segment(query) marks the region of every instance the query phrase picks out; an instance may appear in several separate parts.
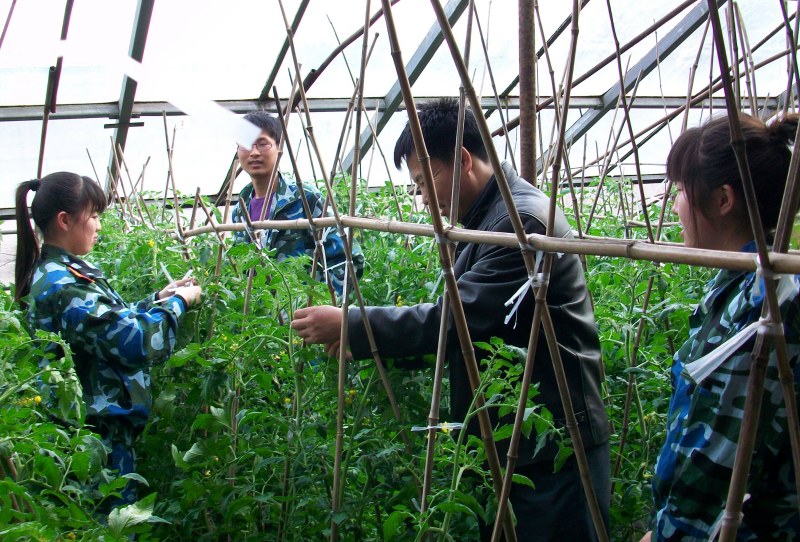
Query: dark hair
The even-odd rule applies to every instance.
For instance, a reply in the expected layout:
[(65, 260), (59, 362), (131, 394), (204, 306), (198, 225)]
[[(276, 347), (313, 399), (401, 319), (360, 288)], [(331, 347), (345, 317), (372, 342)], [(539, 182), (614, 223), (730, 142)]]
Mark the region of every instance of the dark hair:
[[(454, 156), (458, 119), (459, 103), (457, 99), (447, 97), (434, 100), (419, 107), (418, 114), (423, 136), (427, 151), (430, 157), (447, 162), (452, 162)], [(466, 108), (465, 115), (463, 141), (462, 145), (472, 154), (483, 161), (488, 161), (488, 154), (481, 137), (477, 122), (470, 108)], [(407, 160), (415, 148), (408, 122), (396, 142), (394, 152), (394, 158), (395, 166), (399, 169), (402, 161)]]
[[(107, 199), (100, 185), (91, 178), (67, 172), (57, 172), (39, 179), (21, 182), (16, 191), (17, 246), (15, 268), (15, 300), (19, 300), (29, 293), (31, 278), (35, 264), (40, 254), (39, 244), (31, 223), (31, 217), (39, 230), (46, 235), (53, 219), (62, 211), (75, 216), (85, 212), (101, 213), (106, 209)], [(27, 202), (28, 191), (35, 191), (29, 214)]]
[[(703, 125), (687, 130), (676, 140), (667, 157), (666, 169), (668, 178), (675, 182), (682, 183), (685, 195), (691, 207), (698, 210), (705, 216), (711, 195), (715, 189), (726, 184), (731, 186), (742, 204), (739, 213), (746, 218), (746, 210), (741, 178), (731, 142), (731, 134), (728, 116), (712, 118)], [(739, 119), (745, 142), (746, 154), (755, 191), (763, 228), (768, 232), (776, 227), (785, 188), (791, 156), (789, 145), (794, 139), (798, 123), (798, 115), (787, 115), (781, 118), (776, 118), (768, 124), (747, 114), (739, 113)]]
[(282, 128), (279, 120), (265, 111), (257, 111), (246, 114), (243, 118), (258, 127), (263, 131), (266, 131), (269, 136), (277, 143), (278, 143), (282, 134)]

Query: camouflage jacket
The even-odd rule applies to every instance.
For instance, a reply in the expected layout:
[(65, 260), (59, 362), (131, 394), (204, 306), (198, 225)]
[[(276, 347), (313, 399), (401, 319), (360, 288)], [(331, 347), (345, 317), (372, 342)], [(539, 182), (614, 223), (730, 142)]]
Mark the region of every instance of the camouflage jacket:
[[(261, 247), (276, 251), (276, 261), (280, 262), (287, 258), (307, 255), (313, 258), (315, 243), (311, 230), (281, 230), (271, 229), (262, 231), (260, 242)], [(325, 282), (325, 269), (335, 290), (341, 295), (345, 273), (345, 251), (343, 241), (335, 227), (326, 227), (319, 233), (324, 249), (324, 261), (320, 261), (320, 268), (315, 279)], [(299, 189), (295, 182), (287, 182), (283, 176), (279, 174), (278, 187), (270, 202), (267, 220), (293, 220), (306, 218)], [(248, 213), (254, 194), (253, 184), (249, 182), (239, 194), (239, 200), (232, 213), (233, 223), (245, 222), (241, 205), (247, 205)], [(324, 197), (312, 186), (304, 185), (305, 195), (314, 218), (323, 217)], [(357, 275), (362, 275), (364, 264), (364, 257), (358, 243), (354, 240), (352, 251), (353, 262)], [(248, 242), (251, 234), (246, 231), (234, 232), (234, 242)], [(257, 218), (250, 217), (254, 222)]]
[(187, 308), (182, 298), (175, 295), (156, 305), (154, 296), (133, 304), (126, 304), (109, 284), (101, 271), (60, 248), (44, 244), (32, 278), (28, 316), (31, 327), (59, 333), (72, 349), (77, 373), (81, 383), (88, 416), (103, 417), (125, 417), (135, 427), (141, 427), (148, 417), (151, 403), (149, 365), (167, 360), (175, 344), (178, 323)]
[[(706, 541), (717, 527), (725, 507), (740, 430), (756, 333), (729, 355), (707, 376), (695, 382), (690, 373), (698, 367), (691, 365), (752, 323), (759, 321), (764, 295), (764, 282), (756, 274), (722, 270), (710, 284), (710, 288), (691, 317), (689, 338), (676, 354), (671, 373), (673, 388), (668, 414), (667, 437), (657, 461), (652, 486), (655, 507), (651, 523), (654, 541)], [(772, 347), (769, 356), (757, 436), (747, 490), (749, 497), (743, 505), (743, 520), (738, 532), (738, 540), (797, 540), (800, 535), (800, 525), (784, 399), (778, 375), (776, 354)], [(800, 352), (800, 276), (788, 276), (787, 298), (781, 306), (784, 329), (796, 390), (800, 390), (798, 359)]]

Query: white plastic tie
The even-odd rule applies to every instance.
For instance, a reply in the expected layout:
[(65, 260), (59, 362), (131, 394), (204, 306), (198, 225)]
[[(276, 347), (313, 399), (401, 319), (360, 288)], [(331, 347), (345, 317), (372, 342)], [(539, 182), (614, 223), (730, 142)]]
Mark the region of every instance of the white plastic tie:
[[(543, 251), (536, 251), (536, 258), (534, 266), (534, 271), (524, 283), (520, 287), (504, 304), (506, 307), (513, 304), (512, 308), (504, 320), (504, 324), (508, 325), (509, 321), (515, 316), (525, 297), (525, 295), (529, 289), (533, 290), (541, 285), (544, 278), (542, 273), (536, 271), (539, 267), (542, 259)], [(513, 327), (516, 328), (516, 319)]]
[(412, 426), (410, 431), (417, 432), (428, 431), (433, 429), (442, 431), (447, 432), (462, 429), (464, 426), (464, 424), (459, 422), (453, 423), (447, 422), (443, 422), (435, 425), (421, 426)]
[[(688, 364), (684, 367), (684, 374), (698, 385), (714, 372), (727, 359), (751, 338), (755, 333), (772, 335), (781, 333), (778, 324), (764, 318), (760, 318), (759, 320), (751, 323), (707, 354)], [(782, 275), (778, 282), (777, 293), (779, 306), (783, 305), (793, 294), (797, 295), (798, 287), (794, 275)]]

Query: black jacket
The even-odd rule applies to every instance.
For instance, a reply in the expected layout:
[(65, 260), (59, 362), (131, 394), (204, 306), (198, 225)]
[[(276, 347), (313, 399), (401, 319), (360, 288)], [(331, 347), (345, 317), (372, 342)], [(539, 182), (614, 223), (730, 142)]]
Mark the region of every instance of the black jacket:
[[(600, 391), (600, 346), (582, 266), (576, 255), (565, 254), (554, 258), (547, 297), (574, 408), (585, 448), (608, 441), (609, 426)], [(525, 348), (528, 344), (535, 303), (530, 288), (514, 318), (506, 325), (504, 321), (511, 308), (504, 304), (529, 278), (519, 249), (485, 244), (461, 243), (457, 246), (454, 270), (472, 341), (487, 341), (494, 336), (502, 338), (506, 343)], [(368, 307), (367, 312), (380, 355), (388, 358), (436, 353), (442, 300), (436, 304), (426, 303), (408, 307)], [(518, 176), (507, 163), (502, 166), (527, 233), (545, 233), (549, 202), (546, 195)], [(480, 231), (514, 232), (496, 181), (492, 178), (464, 218), (463, 227)], [(471, 401), (472, 395), (455, 328), (451, 321), (447, 347), (450, 378), (452, 421), (462, 421)], [(540, 330), (532, 380), (539, 383), (540, 394), (535, 401), (546, 406), (557, 421), (563, 425), (564, 415), (544, 333)], [(349, 344), (355, 359), (372, 357), (359, 310), (349, 310)], [(533, 458), (535, 437), (533, 433), (530, 440), (521, 439), (518, 466), (553, 458), (556, 446), (547, 446)], [(554, 236), (571, 238), (571, 229), (562, 212), (557, 210)], [(508, 441), (497, 442), (498, 452), (504, 463)]]

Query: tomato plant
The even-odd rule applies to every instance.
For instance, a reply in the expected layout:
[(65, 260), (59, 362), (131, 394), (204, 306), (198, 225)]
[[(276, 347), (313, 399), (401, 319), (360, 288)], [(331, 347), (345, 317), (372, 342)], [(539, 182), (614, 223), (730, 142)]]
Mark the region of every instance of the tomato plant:
[[(80, 395), (68, 348), (59, 337), (26, 333), (24, 319), (7, 293), (0, 293), (0, 538), (25, 540), (123, 540), (136, 533), (139, 540), (314, 540), (329, 536), (334, 522), (342, 540), (411, 540), (427, 535), (460, 540), (476, 539), (478, 519), (492, 520), (495, 508), (481, 441), (451, 427), (460, 420), (448, 420), (447, 385), (444, 381), (442, 421), (436, 435), (431, 491), (424, 514), (419, 502), (428, 432), (409, 429), (426, 424), (431, 397), (432, 360), (387, 360), (389, 381), (401, 403), (401, 420), (394, 418), (373, 361), (350, 362), (346, 374), (342, 501), (336, 513), (331, 512), (336, 431), (337, 365), (320, 348), (304, 346), (288, 327), (294, 310), (309, 303), (322, 304), (331, 299), (325, 286), (309, 278), (307, 257), (277, 263), (250, 245), (227, 246), (221, 253), (215, 234), (178, 239), (173, 216), (153, 207), (154, 224), (125, 223), (113, 208), (106, 214), (100, 241), (88, 259), (106, 271), (125, 299), (139, 299), (190, 270), (205, 289), (201, 307), (188, 313), (180, 329), (179, 347), (168, 363), (152, 368), (154, 404), (149, 422), (136, 443), (140, 502), (102, 515), (102, 504), (126, 483), (104, 468), (105, 448), (83, 425)], [(603, 348), (607, 407), (612, 421), (613, 539), (627, 540), (644, 530), (649, 507), (649, 479), (663, 434), (669, 390), (668, 371), (672, 354), (685, 336), (687, 317), (710, 273), (706, 270), (590, 256), (585, 261)], [(434, 301), (443, 291), (433, 239), (364, 230), (356, 232), (367, 261), (360, 289), (367, 305), (400, 305)], [(488, 352), (482, 372), (482, 387), (492, 408), (506, 414), (517, 407), (521, 374), (520, 353), (495, 341), (478, 346)], [(376, 193), (361, 191), (358, 212), (381, 218), (425, 220), (406, 193), (394, 194), (388, 186)], [(644, 236), (620, 223), (614, 212), (624, 204), (608, 189), (597, 205), (606, 216), (594, 219), (590, 234), (618, 237)], [(546, 438), (558, 439), (564, 458), (570, 453), (569, 439), (536, 402), (536, 388), (531, 394), (527, 424)], [(40, 368), (48, 340), (58, 342), (65, 355)], [(585, 224), (597, 183), (581, 194), (586, 203), (578, 215)], [(509, 438), (510, 426), (496, 427), (497, 438)], [(632, 203), (625, 202), (629, 218), (638, 218)], [(656, 220), (660, 209), (652, 207), (650, 219)]]

